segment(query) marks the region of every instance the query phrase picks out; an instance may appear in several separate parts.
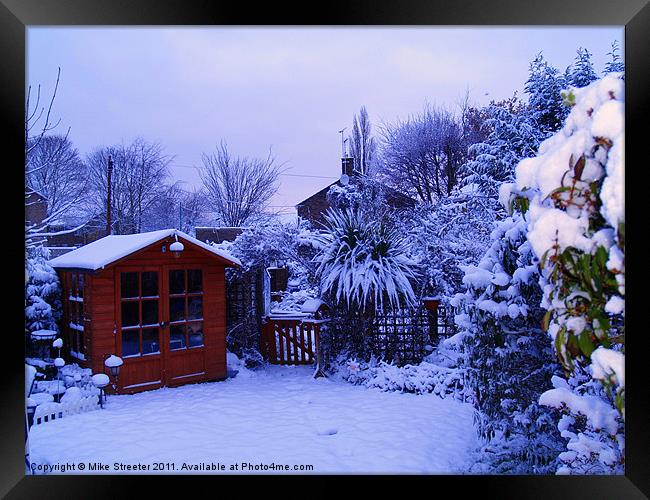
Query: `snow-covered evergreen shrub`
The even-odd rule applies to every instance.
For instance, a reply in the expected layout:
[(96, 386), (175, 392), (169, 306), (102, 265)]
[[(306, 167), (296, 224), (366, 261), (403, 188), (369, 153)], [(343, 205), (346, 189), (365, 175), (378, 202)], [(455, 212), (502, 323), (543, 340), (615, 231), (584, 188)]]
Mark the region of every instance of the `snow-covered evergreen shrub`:
[(439, 365), (431, 362), (425, 361), (417, 365), (407, 365), (400, 367), (394, 364), (372, 359), (368, 362), (354, 358), (348, 359), (344, 356), (340, 356), (333, 370), (343, 379), (356, 385), (362, 385), (369, 388), (376, 388), (384, 391), (422, 394), (433, 393), (443, 398), (451, 398), (464, 401), (468, 398), (465, 393), (463, 372), (457, 369)]
[(277, 265), (286, 265), (290, 271), (290, 280), (295, 278), (299, 275), (310, 283), (316, 283), (315, 276), (316, 265), (311, 261), (318, 248), (317, 232), (312, 229), (306, 221), (300, 219), (294, 223), (287, 223), (277, 220), (273, 220), (247, 228), (232, 242), (227, 241), (214, 245), (230, 253), (241, 261), (242, 266), (239, 272), (245, 272)]
[(414, 304), (416, 299), (412, 282), (416, 277), (416, 262), (409, 257), (409, 247), (406, 240), (394, 226), (358, 209), (343, 210), (329, 209), (325, 214), (326, 228), (320, 235), (321, 249), (315, 260), (319, 263), (317, 274), (320, 279), (321, 294), (332, 298), (332, 303), (344, 303), (347, 307), (365, 311), (372, 310), (377, 307), (395, 307)]
[(494, 204), (481, 196), (475, 196), (471, 193), (457, 192), (450, 196), (439, 200), (433, 206), (422, 204), (413, 211), (411, 218), (399, 225), (406, 236), (409, 248), (418, 263), (421, 275), (415, 292), (422, 296), (438, 295), (445, 304), (448, 300), (461, 290), (463, 273), (459, 266), (464, 265), (477, 264), (487, 247), (491, 230), (496, 214), (491, 208)]
[(594, 69), (591, 59), (591, 53), (585, 48), (578, 48), (574, 64), (569, 68), (568, 73), (567, 85), (579, 88), (587, 86), (598, 78)]
[(604, 72), (605, 74), (615, 72), (624, 72), (625, 68), (624, 62), (622, 60), (620, 54), (620, 49), (618, 45), (618, 41), (615, 40), (611, 45), (612, 49), (608, 54), (612, 59), (606, 63)]
[[(492, 104), (483, 109), (484, 120), (482, 126), (489, 133), (484, 141), (470, 146), (469, 150), (470, 160), (463, 165), (463, 176), (462, 184), (466, 186), (473, 184), (478, 187), (482, 195), (497, 200), (499, 186), (504, 182), (509, 182), (513, 180), (515, 166), (521, 159), (534, 155), (540, 142), (541, 136), (535, 116), (515, 94), (512, 98)], [(535, 106), (535, 97), (540, 100), (541, 96), (537, 95), (531, 98), (531, 107)], [(500, 211), (499, 207), (495, 204), (493, 210)], [(530, 87), (531, 93), (534, 87)]]
[[(586, 87), (565, 92), (565, 98), (572, 108), (563, 128), (540, 145), (538, 157), (523, 160), (517, 167), (516, 184), (511, 195), (511, 204), (526, 214), (528, 241), (540, 262), (543, 293), (542, 305), (547, 311), (544, 323), (553, 341), (557, 354), (569, 377), (566, 381), (555, 379), (555, 387), (542, 396), (540, 403), (559, 409), (565, 414), (559, 425), (563, 437), (568, 438), (567, 451), (560, 456), (563, 464), (557, 471), (563, 473), (622, 473), (624, 469), (624, 300), (625, 290), (624, 267), (625, 241), (623, 174), (624, 126), (624, 83), (620, 73), (611, 73)], [(619, 410), (615, 419), (612, 409)]]
[(343, 211), (346, 210), (358, 210), (366, 213), (373, 214), (373, 219), (383, 219), (390, 223), (394, 223), (397, 218), (395, 209), (390, 206), (386, 201), (387, 189), (385, 185), (366, 175), (358, 176), (353, 177), (350, 183), (346, 185), (339, 185), (335, 184), (328, 189), (327, 197), (330, 207)]
[(454, 297), (451, 303), (460, 310), (456, 321), (465, 351), (460, 365), (467, 371), (466, 384), (472, 394), (476, 410), (475, 419), (477, 430), (484, 443), (482, 453), (493, 471), (499, 473), (546, 473), (553, 469), (555, 460), (561, 449), (561, 443), (550, 411), (537, 403), (538, 396), (551, 387), (550, 379), (557, 369), (551, 347), (541, 329), (543, 311), (539, 305), (542, 293), (538, 283), (537, 263), (527, 240), (525, 219), (517, 214), (497, 223), (491, 235), (491, 245), (477, 266), (465, 266), (463, 281), (467, 288), (465, 292)]
[(525, 84), (525, 91), (529, 98), (528, 105), (530, 116), (544, 139), (560, 129), (568, 113), (567, 109), (563, 102), (561, 92), (567, 85), (566, 76), (561, 73), (547, 62), (540, 52), (530, 64), (529, 77)]
[(59, 332), (58, 322), (62, 315), (61, 290), (59, 279), (55, 270), (48, 264), (49, 250), (43, 247), (35, 247), (30, 249), (26, 260), (27, 282), (25, 291), (26, 303), (25, 314), (26, 332), (29, 339), (31, 332), (39, 330), (49, 330)]

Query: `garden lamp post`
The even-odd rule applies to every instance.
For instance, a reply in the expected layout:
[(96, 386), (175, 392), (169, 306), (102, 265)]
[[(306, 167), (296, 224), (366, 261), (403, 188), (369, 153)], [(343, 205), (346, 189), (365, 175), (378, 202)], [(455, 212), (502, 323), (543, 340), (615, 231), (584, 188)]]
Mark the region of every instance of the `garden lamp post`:
[(93, 375), (91, 379), (94, 386), (100, 390), (100, 396), (99, 400), (100, 402), (100, 406), (103, 410), (104, 398), (104, 389), (110, 382), (109, 377), (105, 374), (100, 373)]
[(57, 402), (59, 402), (61, 397), (60, 392), (60, 383), (62, 375), (61, 373), (61, 369), (65, 366), (65, 362), (63, 358), (58, 357), (54, 360), (54, 364), (57, 369)]
[(112, 386), (114, 391), (116, 391), (120, 368), (123, 364), (123, 360), (119, 357), (115, 355), (110, 355), (104, 362), (105, 367), (108, 368), (110, 373), (114, 380)]
[(57, 338), (52, 344), (53, 347), (56, 348), (58, 353), (57, 355), (60, 359), (61, 353), (61, 347), (63, 346), (63, 342), (61, 338)]

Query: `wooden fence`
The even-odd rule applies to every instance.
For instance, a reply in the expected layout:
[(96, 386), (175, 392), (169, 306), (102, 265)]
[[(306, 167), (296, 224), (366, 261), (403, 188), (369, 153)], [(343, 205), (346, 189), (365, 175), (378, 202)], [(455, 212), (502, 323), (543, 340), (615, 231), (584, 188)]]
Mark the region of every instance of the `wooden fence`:
[(370, 315), (355, 314), (338, 317), (334, 317), (324, 340), (327, 344), (328, 352), (325, 356), (329, 359), (345, 350), (356, 353), (356, 355), (367, 358), (371, 356), (400, 365), (420, 363), (426, 355), (431, 353), (440, 342), (456, 333), (452, 312), (441, 306), (434, 310), (422, 307), (397, 309), (383, 311), (379, 310)]
[(325, 320), (319, 320), (301, 316), (291, 317), (282, 316), (278, 317), (271, 316), (264, 319), (262, 326), (261, 345), (261, 351), (264, 357), (272, 364), (297, 365), (312, 364), (317, 360), (320, 338), (320, 326)]
[[(334, 355), (351, 347), (351, 338), (356, 337), (355, 349), (363, 355), (372, 355), (379, 359), (395, 362), (399, 365), (418, 363), (437, 346), (440, 341), (453, 335), (456, 331), (451, 312), (442, 307), (430, 311), (422, 306), (417, 308), (409, 308), (375, 312), (372, 316), (334, 317), (327, 333), (328, 352)], [(265, 359), (274, 364), (292, 365), (311, 364), (316, 361), (320, 343), (321, 325), (329, 320), (314, 319), (309, 314), (293, 313), (265, 317), (262, 322), (260, 350)]]

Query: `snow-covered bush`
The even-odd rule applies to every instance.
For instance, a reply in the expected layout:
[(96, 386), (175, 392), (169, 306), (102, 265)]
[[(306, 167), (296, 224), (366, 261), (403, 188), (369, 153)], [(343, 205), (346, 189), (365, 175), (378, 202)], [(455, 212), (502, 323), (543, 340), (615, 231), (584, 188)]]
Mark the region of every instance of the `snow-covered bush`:
[[(563, 437), (568, 438), (567, 451), (560, 456), (564, 464), (557, 471), (565, 473), (622, 473), (624, 468), (624, 351), (625, 239), (623, 178), (624, 122), (624, 84), (621, 73), (612, 73), (581, 89), (571, 88), (563, 95), (572, 108), (562, 129), (540, 145), (538, 156), (521, 161), (516, 170), (516, 185), (503, 188), (503, 199), (526, 215), (527, 238), (540, 263), (543, 294), (542, 306), (547, 309), (544, 324), (553, 341), (557, 354), (569, 377), (565, 383), (556, 378), (555, 387), (539, 399), (543, 404), (557, 408), (566, 413), (559, 425)], [(618, 410), (617, 419), (604, 410), (607, 406)]]
[(540, 52), (530, 64), (529, 77), (525, 84), (525, 91), (528, 96), (528, 108), (530, 117), (535, 124), (543, 139), (557, 131), (562, 125), (568, 113), (568, 109), (563, 103), (561, 92), (567, 85), (566, 76), (561, 73), (547, 62)]
[(537, 403), (538, 396), (551, 387), (550, 379), (557, 369), (552, 350), (540, 327), (544, 312), (539, 305), (542, 293), (538, 283), (538, 269), (536, 259), (526, 238), (526, 223), (521, 215), (515, 215), (497, 223), (491, 235), (492, 243), (478, 265), (463, 267), (466, 291), (454, 297), (450, 303), (459, 309), (456, 321), (464, 350), (461, 365), (467, 372), (466, 381), (467, 389), (471, 391), (476, 410), (475, 419), (476, 428), (484, 444), (482, 451), (484, 457), (495, 473), (546, 473), (554, 469), (554, 462), (561, 449), (560, 437), (555, 427), (551, 411)]
[[(343, 211), (346, 210), (356, 210), (367, 213), (373, 214), (373, 219), (382, 219), (389, 223), (396, 220), (397, 211), (387, 202), (388, 188), (383, 184), (371, 177), (366, 175), (353, 177), (350, 183), (346, 185), (333, 184), (327, 192), (327, 199), (330, 207)], [(395, 196), (394, 191), (391, 195)]]
[[(463, 176), (461, 183), (465, 186), (475, 185), (482, 195), (490, 198), (496, 202), (498, 195), (499, 186), (504, 182), (513, 181), (515, 165), (523, 158), (529, 157), (535, 154), (541, 137), (537, 122), (533, 118), (534, 114), (515, 94), (513, 97), (496, 103), (492, 103), (482, 110), (484, 117), (482, 128), (488, 133), (484, 141), (471, 145), (468, 150), (470, 158), (463, 166), (462, 170)], [(495, 203), (491, 211), (500, 211), (499, 206)]]
[(477, 264), (489, 243), (489, 236), (496, 214), (491, 208), (493, 204), (481, 196), (475, 196), (471, 193), (457, 192), (448, 197), (440, 199), (433, 205), (420, 205), (413, 212), (411, 218), (400, 226), (405, 234), (410, 251), (418, 263), (421, 274), (416, 291), (421, 296), (439, 295), (444, 303), (462, 289), (462, 281), (463, 273), (459, 266)]
[(362, 385), (369, 388), (375, 388), (385, 391), (421, 394), (433, 393), (443, 398), (451, 398), (465, 401), (467, 398), (464, 388), (464, 371), (425, 361), (417, 365), (407, 365), (400, 367), (394, 364), (372, 359), (368, 362), (354, 358), (348, 359), (343, 356), (338, 359), (334, 369), (335, 373), (343, 379), (356, 385)]
[(416, 299), (412, 282), (416, 277), (416, 262), (409, 257), (409, 248), (406, 241), (395, 227), (383, 221), (376, 220), (372, 215), (357, 209), (345, 210), (329, 209), (325, 216), (326, 228), (320, 236), (321, 249), (316, 259), (319, 264), (317, 274), (320, 279), (321, 294), (332, 298), (332, 303), (343, 304), (350, 308), (366, 311), (372, 310), (377, 307), (396, 307), (401, 304), (412, 305)]
[(239, 259), (243, 265), (238, 272), (244, 272), (276, 265), (286, 265), (290, 271), (290, 281), (298, 276), (305, 279), (309, 282), (315, 283), (314, 277), (316, 266), (311, 260), (318, 248), (317, 233), (311, 229), (306, 221), (300, 219), (296, 222), (283, 223), (279, 220), (271, 220), (264, 223), (247, 228), (232, 242), (225, 241), (215, 246), (228, 252)]
[(31, 332), (39, 330), (50, 330), (56, 332), (60, 331), (57, 323), (62, 315), (61, 290), (59, 279), (55, 270), (48, 264), (49, 252), (45, 247), (35, 247), (30, 249), (26, 260), (27, 282), (25, 291), (26, 305), (25, 311), (26, 331), (29, 340)]

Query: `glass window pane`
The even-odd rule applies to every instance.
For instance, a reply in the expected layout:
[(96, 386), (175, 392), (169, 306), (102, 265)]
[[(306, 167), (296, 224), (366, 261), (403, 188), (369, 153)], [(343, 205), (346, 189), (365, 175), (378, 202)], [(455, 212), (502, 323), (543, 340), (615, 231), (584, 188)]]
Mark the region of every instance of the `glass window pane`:
[(158, 296), (158, 272), (142, 272), (141, 275), (141, 293), (143, 297), (147, 297)]
[(68, 306), (69, 304), (69, 310), (68, 308), (69, 314), (69, 322), (71, 323), (75, 323), (76, 325), (77, 315), (77, 303), (74, 301), (69, 301)]
[(142, 353), (147, 354), (160, 353), (159, 332), (158, 328), (144, 328), (142, 331)]
[(188, 319), (203, 319), (202, 308), (202, 296), (189, 296), (188, 299)]
[(83, 332), (78, 332), (78, 345), (79, 345), (78, 349), (80, 349), (76, 352), (81, 353), (85, 353), (85, 349), (84, 336)]
[(180, 297), (176, 298), (170, 298), (170, 321), (180, 321), (185, 320), (185, 297)]
[(134, 329), (132, 330), (127, 330), (122, 332), (122, 355), (125, 356), (135, 355), (139, 354), (139, 329)]
[(174, 270), (169, 272), (169, 294), (180, 294), (185, 293), (185, 270)]
[(197, 293), (202, 292), (202, 270), (188, 270), (188, 293)]
[(83, 297), (84, 279), (84, 275), (80, 273), (78, 276), (78, 290), (77, 294), (79, 297)]
[(181, 349), (186, 347), (185, 334), (185, 324), (179, 325), (170, 325), (170, 350), (174, 350)]
[(139, 324), (139, 301), (134, 301), (132, 302), (121, 302), (122, 322), (122, 327), (135, 326)]
[(158, 324), (158, 300), (142, 300), (142, 325), (151, 325)]
[(188, 323), (188, 329), (189, 347), (203, 346), (203, 322), (194, 322), (192, 323)]
[(129, 272), (127, 273), (121, 273), (121, 298), (127, 298), (138, 297), (138, 272)]
[(72, 296), (76, 296), (77, 291), (78, 275), (77, 273), (71, 273), (71, 288), (70, 293)]

